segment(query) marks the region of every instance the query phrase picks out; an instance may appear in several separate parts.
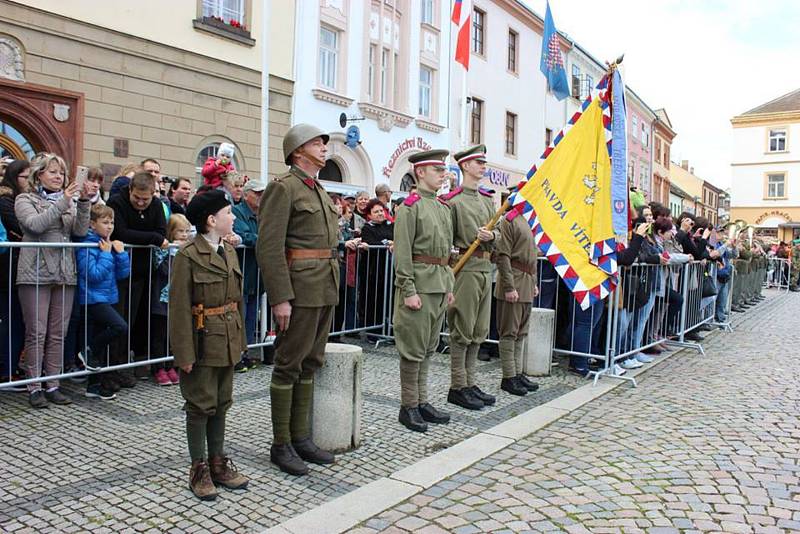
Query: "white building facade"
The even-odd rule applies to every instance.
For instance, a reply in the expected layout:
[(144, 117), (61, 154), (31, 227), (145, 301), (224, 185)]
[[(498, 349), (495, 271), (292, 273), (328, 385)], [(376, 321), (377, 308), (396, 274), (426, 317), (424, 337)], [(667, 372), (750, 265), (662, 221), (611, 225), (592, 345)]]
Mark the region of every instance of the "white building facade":
[[(329, 190), (343, 192), (367, 191), (371, 194), (376, 184), (388, 183), (394, 191), (407, 190), (413, 181), (408, 156), (430, 148), (446, 148), (449, 144), (448, 122), (451, 62), (450, 57), (450, 3), (444, 0), (306, 0), (298, 2), (293, 123), (308, 122), (330, 132), (329, 162), (320, 175)], [(340, 126), (339, 118), (342, 113), (353, 119), (362, 119)]]

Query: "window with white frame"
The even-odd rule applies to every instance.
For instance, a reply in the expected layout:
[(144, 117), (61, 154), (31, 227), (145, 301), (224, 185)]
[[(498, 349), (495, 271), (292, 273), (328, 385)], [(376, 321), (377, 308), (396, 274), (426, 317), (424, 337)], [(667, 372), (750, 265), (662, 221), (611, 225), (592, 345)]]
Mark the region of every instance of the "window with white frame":
[(786, 173), (769, 173), (767, 176), (767, 198), (786, 198)]
[(368, 51), (367, 91), (367, 95), (370, 101), (374, 99), (376, 78), (377, 66), (376, 62), (377, 60), (377, 45), (371, 44)]
[(431, 25), (434, 25), (434, 0), (421, 0), (421, 22)]
[(571, 83), (572, 95), (574, 97), (579, 98), (581, 93), (580, 87), (581, 73), (580, 68), (577, 64), (572, 64), (572, 79)]
[(787, 133), (785, 129), (769, 129), (769, 152), (781, 152), (786, 150), (786, 141)]
[(642, 122), (642, 133), (641, 140), (644, 147), (647, 147), (649, 144), (649, 130), (643, 120)]
[(486, 13), (478, 8), (473, 8), (472, 29), (472, 52), (482, 56), (484, 55), (485, 33), (485, 25)]
[(516, 31), (509, 29), (508, 38), (508, 49), (507, 68), (510, 72), (517, 73), (518, 47), (518, 34)]
[(423, 65), (420, 69), (419, 96), (419, 107), (418, 111), (421, 116), (431, 118), (433, 87), (433, 70)]
[(321, 86), (335, 90), (337, 87), (337, 72), (339, 33), (327, 27), (321, 26), (320, 31), (319, 58), (319, 82)]
[(590, 95), (594, 86), (593, 78), (587, 74), (585, 78), (585, 91), (581, 95), (581, 99), (584, 100)]
[(202, 15), (205, 17), (214, 17), (222, 19), (226, 23), (232, 20), (241, 24), (245, 22), (245, 0), (203, 0), (202, 5)]
[(387, 98), (387, 90), (389, 71), (389, 62), (390, 54), (388, 49), (382, 48), (381, 53), (380, 79), (379, 98), (379, 102), (382, 104), (386, 104)]
[(638, 119), (636, 115), (632, 115), (631, 122), (631, 130), (632, 136), (634, 139), (638, 139)]
[(517, 115), (508, 111), (506, 114), (505, 137), (505, 153), (509, 155), (516, 155), (516, 144), (517, 122)]

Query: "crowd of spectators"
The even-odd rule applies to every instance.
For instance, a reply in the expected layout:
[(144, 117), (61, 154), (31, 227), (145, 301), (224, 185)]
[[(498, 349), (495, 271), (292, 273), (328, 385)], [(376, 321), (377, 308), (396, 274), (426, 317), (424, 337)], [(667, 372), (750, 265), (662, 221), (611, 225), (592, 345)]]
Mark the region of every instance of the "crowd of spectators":
[[(152, 158), (123, 166), (105, 194), (103, 172), (91, 167), (82, 185), (70, 179), (65, 161), (55, 154), (40, 153), (31, 160), (12, 161), (5, 167), (0, 186), (0, 239), (10, 242), (48, 243), (38, 247), (0, 249), (0, 383), (117, 366), (116, 370), (90, 375), (86, 396), (112, 400), (121, 389), (134, 387), (139, 379), (150, 379), (162, 387), (180, 382), (168, 359), (167, 306), (170, 267), (177, 248), (192, 237), (193, 229), (184, 215), (191, 196), (213, 189), (222, 189), (233, 206), (234, 232), (223, 239), (237, 247), (244, 280), (245, 323), (248, 344), (262, 343), (273, 333), (264, 328), (264, 290), (253, 251), (258, 237), (259, 203), (266, 184), (249, 179), (234, 168), (232, 150), (225, 146), (202, 167), (203, 184), (195, 194), (192, 179), (163, 177), (159, 162)], [(616, 301), (603, 300), (584, 310), (571, 298), (551, 265), (545, 261), (540, 269), (535, 306), (558, 309), (557, 346), (576, 353), (569, 362), (572, 371), (585, 376), (593, 362), (579, 354), (602, 354), (606, 321), (613, 316), (617, 322), (616, 354), (626, 354), (613, 369), (619, 374), (652, 361), (653, 356), (667, 349), (661, 342), (676, 334), (684, 297), (680, 290), (686, 284), (703, 290), (703, 298), (691, 303), (695, 314), (713, 304), (716, 323), (725, 323), (733, 262), (745, 250), (746, 256), (764, 255), (764, 250), (724, 236), (704, 218), (685, 213), (674, 219), (663, 204), (640, 204), (629, 240), (619, 245), (618, 264), (623, 267)], [(372, 198), (365, 190), (353, 195), (330, 194), (339, 214), (340, 296), (332, 331), (350, 333), (369, 327), (383, 327), (390, 321), (390, 284), (394, 217), (400, 204), (387, 184), (377, 184)], [(56, 380), (48, 378), (24, 386), (35, 409), (70, 402)], [(269, 349), (248, 354), (235, 368), (239, 373), (272, 360)], [(684, 334), (687, 340), (702, 341), (701, 326)], [(691, 261), (701, 262), (690, 272), (677, 267)], [(791, 253), (778, 246), (772, 253), (781, 258)], [(89, 244), (92, 248), (69, 248), (70, 242)], [(128, 365), (146, 360), (150, 365)], [(706, 291), (707, 278), (713, 288)]]

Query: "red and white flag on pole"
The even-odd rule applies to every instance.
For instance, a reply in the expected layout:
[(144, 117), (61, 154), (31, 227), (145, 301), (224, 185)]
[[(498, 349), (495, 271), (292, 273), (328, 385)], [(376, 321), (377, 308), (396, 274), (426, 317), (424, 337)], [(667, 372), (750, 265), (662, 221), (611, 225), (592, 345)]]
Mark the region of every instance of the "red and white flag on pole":
[(467, 71), (469, 70), (470, 48), (471, 16), (471, 10), (468, 5), (464, 6), (465, 2), (462, 0), (454, 0), (451, 22), (459, 27), (457, 38), (455, 53), (455, 61), (461, 64)]

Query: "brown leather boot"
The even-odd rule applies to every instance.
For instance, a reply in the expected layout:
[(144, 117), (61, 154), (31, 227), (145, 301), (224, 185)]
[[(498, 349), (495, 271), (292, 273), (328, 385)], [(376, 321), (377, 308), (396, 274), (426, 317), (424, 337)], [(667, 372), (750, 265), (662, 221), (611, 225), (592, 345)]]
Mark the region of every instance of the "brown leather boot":
[(196, 497), (204, 501), (210, 501), (215, 500), (218, 494), (211, 478), (208, 464), (202, 460), (194, 460), (190, 470), (190, 488)]
[(211, 481), (215, 484), (221, 485), (226, 488), (231, 489), (243, 489), (247, 487), (250, 479), (239, 473), (233, 462), (230, 458), (223, 456), (216, 456), (209, 459)]

